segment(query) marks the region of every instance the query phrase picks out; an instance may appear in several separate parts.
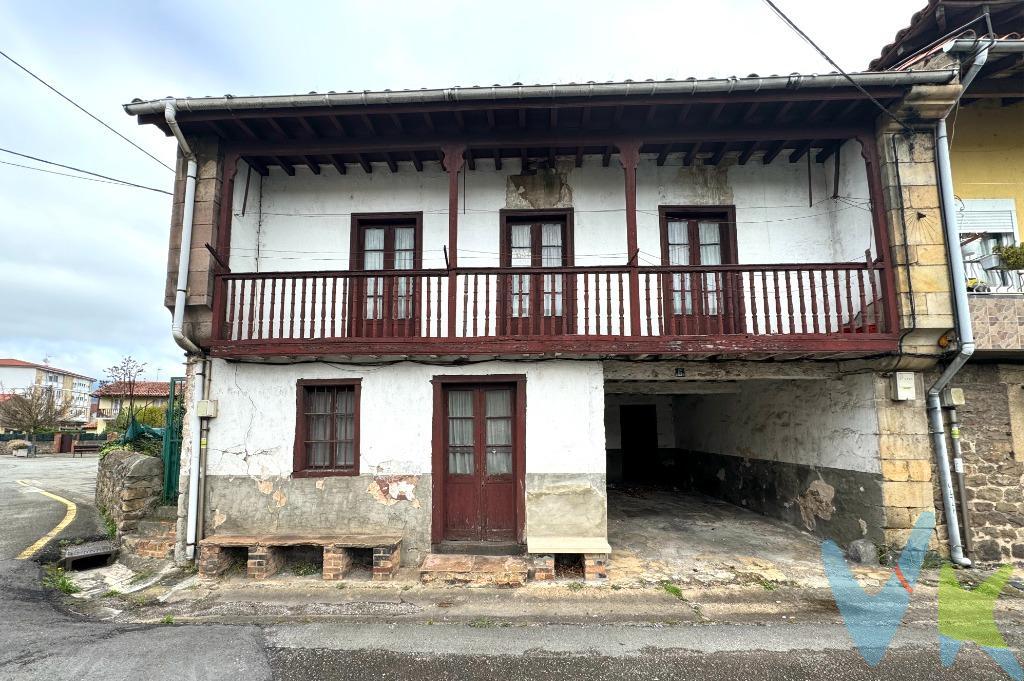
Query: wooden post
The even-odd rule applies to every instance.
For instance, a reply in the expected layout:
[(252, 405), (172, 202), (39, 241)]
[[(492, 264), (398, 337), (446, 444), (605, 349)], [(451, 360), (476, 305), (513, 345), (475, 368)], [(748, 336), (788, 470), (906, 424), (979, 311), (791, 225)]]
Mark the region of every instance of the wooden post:
[(636, 174), (641, 143), (638, 139), (617, 144), (620, 162), (624, 170), (625, 180), (625, 196), (627, 251), (627, 260), (629, 268), (630, 336), (637, 337), (641, 336), (641, 321), (639, 315), (640, 308), (638, 259), (636, 198), (637, 186)]
[[(861, 153), (865, 162), (878, 263), (882, 267), (881, 296), (885, 308), (884, 323), (886, 333), (896, 333), (899, 329), (899, 318), (897, 314), (897, 294), (888, 221), (881, 178), (881, 165), (875, 136), (871, 133), (865, 133), (856, 137), (861, 146)], [(839, 152), (835, 154), (838, 162)]]
[(227, 152), (223, 157), (222, 178), (216, 240), (216, 252), (224, 262), (224, 267), (214, 258), (214, 285), (212, 319), (212, 340), (225, 340), (223, 326), (225, 321), (227, 300), (224, 280), (219, 275), (231, 272), (226, 266), (230, 261), (230, 249), (233, 206), (234, 184), (239, 156), (237, 152)]
[(464, 164), (464, 158), (465, 146), (460, 144), (450, 144), (442, 146), (443, 158), (443, 166), (449, 176), (449, 205), (448, 212), (449, 222), (448, 255), (448, 336), (453, 339), (456, 335), (456, 317), (457, 303), (456, 299), (458, 254), (457, 242), (458, 238), (458, 211), (459, 207), (458, 188), (458, 178)]

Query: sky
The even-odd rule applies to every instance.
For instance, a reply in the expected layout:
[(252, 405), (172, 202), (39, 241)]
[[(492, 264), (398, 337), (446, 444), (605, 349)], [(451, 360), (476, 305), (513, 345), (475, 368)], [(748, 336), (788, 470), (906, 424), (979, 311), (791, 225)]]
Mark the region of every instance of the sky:
[[(833, 69), (759, 0), (524, 1), (496, 3), (435, 0), (372, 2), (218, 2), (211, 0), (94, 2), (0, 2), (0, 49), (171, 167), (176, 143), (151, 126), (139, 127), (121, 108), (130, 100), (178, 96), (248, 95), (482, 85), (736, 76), (828, 72)], [(42, 362), (104, 380), (106, 368), (128, 355), (147, 363), (145, 379), (163, 379), (183, 373), (183, 356), (170, 337), (170, 314), (163, 306), (171, 200), (166, 194), (42, 173), (0, 164), (0, 356)], [(164, 190), (171, 188), (174, 175), (0, 57), (0, 147)], [(777, 0), (777, 4), (846, 71), (863, 70), (926, 0)], [(0, 161), (44, 167), (0, 152)]]

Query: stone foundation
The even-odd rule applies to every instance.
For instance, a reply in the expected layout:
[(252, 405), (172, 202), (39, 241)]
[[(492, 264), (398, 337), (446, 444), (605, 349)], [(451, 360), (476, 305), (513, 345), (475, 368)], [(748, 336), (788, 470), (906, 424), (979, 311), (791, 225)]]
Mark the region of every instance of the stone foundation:
[(99, 463), (95, 499), (97, 508), (109, 515), (117, 527), (118, 536), (135, 531), (140, 520), (144, 518), (160, 503), (163, 487), (163, 463), (160, 458), (128, 451), (114, 451), (106, 455)]

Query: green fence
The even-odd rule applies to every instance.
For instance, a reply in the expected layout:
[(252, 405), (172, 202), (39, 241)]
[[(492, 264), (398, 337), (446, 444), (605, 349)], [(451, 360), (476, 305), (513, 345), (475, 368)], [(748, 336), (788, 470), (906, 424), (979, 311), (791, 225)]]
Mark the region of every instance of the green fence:
[(166, 415), (166, 425), (164, 432), (162, 455), (164, 466), (163, 495), (165, 502), (171, 502), (176, 501), (178, 493), (178, 482), (180, 471), (180, 459), (182, 440), (182, 433), (185, 410), (184, 403), (185, 383), (186, 379), (182, 377), (175, 377), (169, 381), (169, 397)]

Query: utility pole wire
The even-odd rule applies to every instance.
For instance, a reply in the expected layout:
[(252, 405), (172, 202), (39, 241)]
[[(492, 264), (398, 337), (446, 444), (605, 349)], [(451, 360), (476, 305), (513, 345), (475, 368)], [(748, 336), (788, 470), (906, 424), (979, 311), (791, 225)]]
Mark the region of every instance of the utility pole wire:
[[(59, 167), (76, 172), (93, 176), (97, 178), (119, 184), (138, 188), (169, 195), (173, 195), (172, 192), (160, 189), (134, 183), (78, 168), (17, 152), (4, 148), (0, 148), (0, 152), (8, 153), (13, 155), (42, 163)], [(15, 165), (8, 162), (7, 165)], [(89, 178), (79, 178), (82, 179), (91, 179)]]
[(907, 132), (913, 132), (909, 126), (892, 113), (863, 87), (859, 84), (802, 30), (771, 0), (763, 0), (777, 15), (809, 44), (833, 67), (887, 116), (897, 123)]
[(41, 172), (70, 178), (109, 184), (123, 186), (120, 182), (111, 181), (71, 174), (72, 173), (64, 173), (43, 168), (39, 168), (21, 164), (0, 160), (0, 164), (13, 167)]
[(173, 173), (174, 169), (169, 166), (158, 158), (116, 130), (108, 124), (81, 106), (34, 73), (1, 50), (0, 55), (68, 102), (116, 135)]

